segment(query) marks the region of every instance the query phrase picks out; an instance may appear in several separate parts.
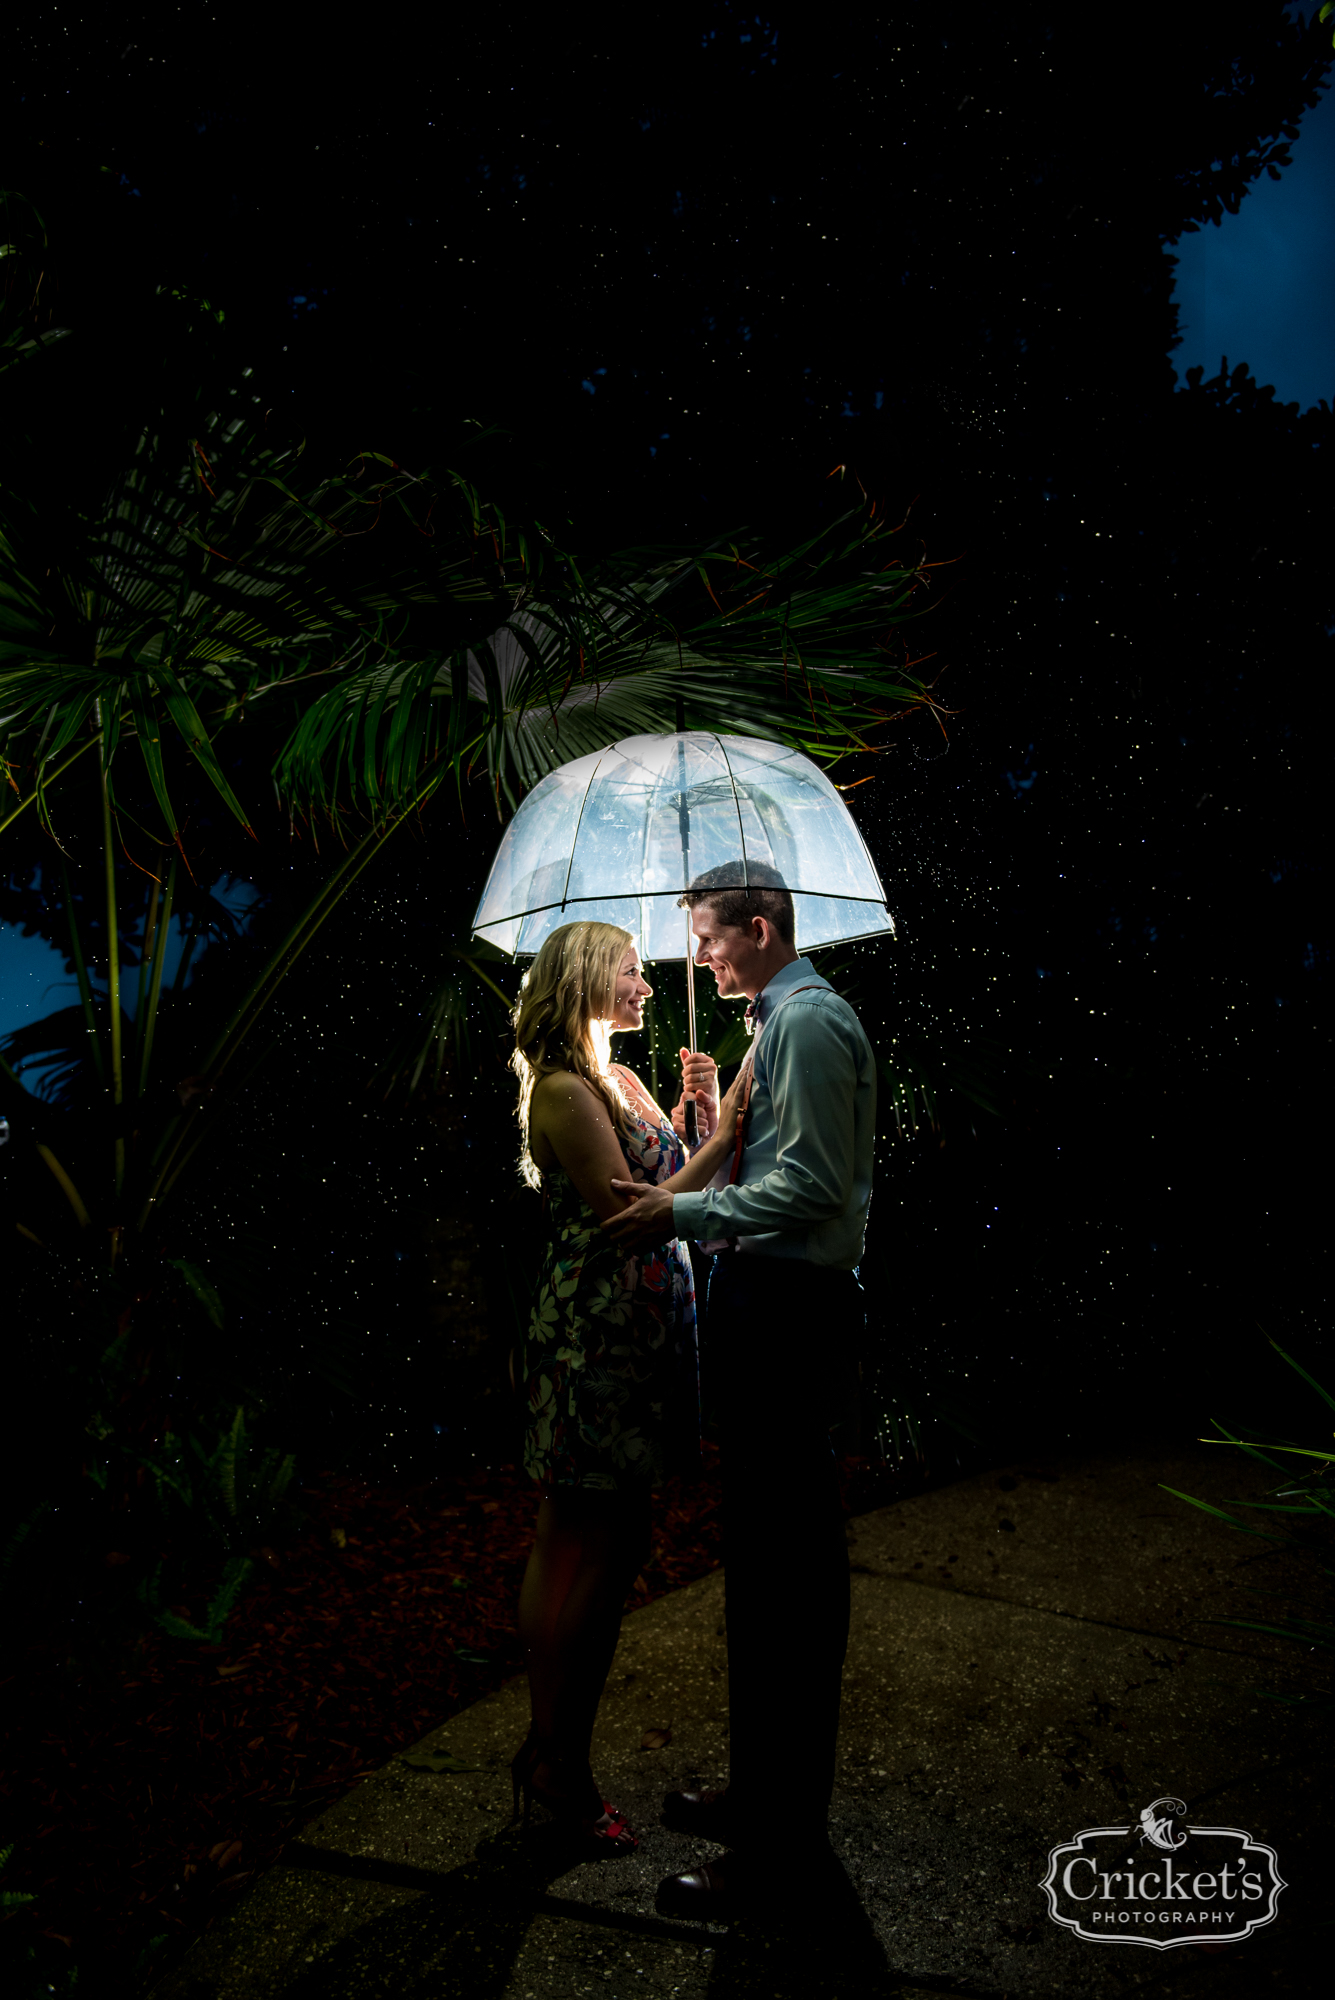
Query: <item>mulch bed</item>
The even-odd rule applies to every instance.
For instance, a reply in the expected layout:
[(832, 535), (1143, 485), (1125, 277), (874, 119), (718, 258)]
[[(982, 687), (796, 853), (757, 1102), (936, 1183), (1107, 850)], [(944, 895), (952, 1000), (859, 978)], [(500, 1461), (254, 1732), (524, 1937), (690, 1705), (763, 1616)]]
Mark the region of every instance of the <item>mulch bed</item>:
[[(294, 1544), (277, 1552), (238, 1604), (217, 1647), (149, 1634), (123, 1678), (100, 1688), (61, 1681), (56, 1647), (36, 1634), (23, 1669), (5, 1685), (1, 1844), (17, 1843), (2, 1886), (36, 1895), (36, 1906), (11, 1918), (41, 1935), (42, 1966), (78, 1965), (78, 1994), (132, 1990), (150, 1971), (157, 1976), (281, 1850), (285, 1842), (357, 1779), (523, 1669), (514, 1621), (520, 1575), (531, 1543), (536, 1502), (532, 1485), (512, 1468), (471, 1471), (465, 1479), (395, 1492), (338, 1474), (318, 1477), (302, 1491), (307, 1526)], [(704, 1478), (688, 1487), (676, 1481), (656, 1497), (654, 1551), (631, 1601), (645, 1603), (719, 1566), (717, 1454), (707, 1446)]]

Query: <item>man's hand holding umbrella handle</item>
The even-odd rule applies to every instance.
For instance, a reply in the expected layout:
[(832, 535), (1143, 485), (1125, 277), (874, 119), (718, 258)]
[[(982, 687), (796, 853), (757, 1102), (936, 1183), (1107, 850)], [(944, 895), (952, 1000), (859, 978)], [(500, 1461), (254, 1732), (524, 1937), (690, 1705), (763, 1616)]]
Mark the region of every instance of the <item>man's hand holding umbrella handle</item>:
[(672, 1127), (684, 1144), (687, 1140), (685, 1108), (688, 1095), (694, 1097), (699, 1144), (707, 1141), (717, 1129), (719, 1108), (717, 1066), (711, 1057), (683, 1049), (679, 1052), (683, 1070), (683, 1087), (681, 1099), (671, 1112)]

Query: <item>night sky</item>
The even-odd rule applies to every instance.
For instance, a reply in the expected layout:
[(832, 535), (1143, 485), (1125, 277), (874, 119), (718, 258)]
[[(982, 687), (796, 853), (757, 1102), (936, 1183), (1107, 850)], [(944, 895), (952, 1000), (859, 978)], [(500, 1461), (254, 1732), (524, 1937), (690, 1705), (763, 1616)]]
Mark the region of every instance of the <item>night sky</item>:
[[(1291, 164), (1273, 181), (1267, 174), (1252, 184), (1237, 214), (1174, 241), (1174, 293), (1182, 344), (1173, 357), (1179, 382), (1190, 365), (1203, 364), (1212, 375), (1225, 354), (1231, 366), (1245, 361), (1258, 382), (1273, 384), (1279, 401), (1297, 401), (1303, 410), (1322, 401), (1335, 404), (1335, 119), (1335, 99), (1327, 88), (1316, 108), (1305, 114)], [(1316, 8), (1289, 7), (1292, 19), (1310, 19)]]
[[(618, 10), (456, 26), (437, 37), (406, 17), (360, 21), (354, 47), (258, 8), (67, 11), (24, 29), (3, 105), (3, 177), (43, 209), (72, 363), (49, 460), (92, 483), (159, 392), (158, 288), (182, 288), (226, 309), (224, 344), (330, 463), (370, 445), (416, 464), (453, 464), (467, 416), (513, 428), (501, 472), (589, 549), (756, 529), (793, 539), (868, 488), (939, 570), (914, 646), (932, 654), (949, 725), (896, 724), (883, 755), (843, 766), (896, 914), (900, 943), (851, 953), (838, 972), (879, 1044), (935, 1080), (939, 1131), (886, 1145), (867, 1256), (885, 1408), (906, 1395), (968, 1405), (982, 1434), (1066, 1436), (1129, 1419), (1203, 1424), (1208, 1393), (1250, 1394), (1259, 1319), (1315, 1354), (1326, 1300), (1307, 1139), (1325, 1060), (1324, 772), (1313, 719), (1329, 663), (1332, 349), (1329, 40), (1277, 4), (1155, 13), (1154, 52), (1086, 10), (1022, 7), (968, 17), (923, 7), (846, 17), (709, 6)], [(513, 1174), (507, 1086), (476, 1022), (478, 1081), (419, 1155), (402, 1113), (365, 1094), (375, 1049), (419, 1007), (442, 941), (466, 927), (497, 833), (481, 811), (459, 822), (442, 807), (351, 904), (336, 948), (315, 953), (278, 1011), (286, 1052), (239, 1119), (192, 1221), (225, 1257), (229, 1188), (239, 1182), (289, 1281), (247, 1307), (258, 1350), (278, 1325), (341, 1343), (387, 1436), (443, 1393), (430, 1339), (389, 1367), (377, 1317), (446, 1187), (481, 1247), (532, 1237)], [(41, 844), (25, 835), (5, 910), (39, 935), (4, 939), (0, 1031), (32, 1019), (64, 965), (41, 939)], [(216, 881), (251, 880), (277, 923), (290, 862), (276, 823), (253, 859), (220, 844)], [(292, 1187), (293, 1130), (334, 1167), (343, 1208)], [(487, 1280), (496, 1328), (511, 1308), (495, 1273)]]

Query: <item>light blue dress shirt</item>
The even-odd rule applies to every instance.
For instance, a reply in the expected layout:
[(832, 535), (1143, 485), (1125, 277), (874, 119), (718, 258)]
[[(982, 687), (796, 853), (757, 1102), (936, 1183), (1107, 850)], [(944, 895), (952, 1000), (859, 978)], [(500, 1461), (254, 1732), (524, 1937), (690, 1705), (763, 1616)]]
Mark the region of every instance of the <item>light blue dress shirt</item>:
[(855, 1269), (861, 1260), (872, 1181), (876, 1098), (875, 1057), (854, 1011), (803, 957), (776, 972), (753, 1004), (756, 1041), (748, 1139), (735, 1185), (674, 1196), (674, 1228), (679, 1237), (735, 1239), (738, 1252), (797, 1259), (836, 1269)]

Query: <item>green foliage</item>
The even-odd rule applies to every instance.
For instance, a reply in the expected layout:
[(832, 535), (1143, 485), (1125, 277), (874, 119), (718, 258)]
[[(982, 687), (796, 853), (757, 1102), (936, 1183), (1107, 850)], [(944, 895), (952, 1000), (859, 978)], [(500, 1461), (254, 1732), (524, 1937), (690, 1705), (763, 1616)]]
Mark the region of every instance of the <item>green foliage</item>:
[(197, 1626), (161, 1605), (162, 1565), (158, 1565), (150, 1577), (142, 1581), (138, 1588), (138, 1597), (155, 1624), (170, 1637), (213, 1644), (217, 1644), (232, 1610), (254, 1570), (254, 1562), (249, 1558), (229, 1558), (224, 1566), (219, 1586), (205, 1612), (202, 1626)]
[(876, 1379), (876, 1409), (868, 1415), (876, 1450), (892, 1465), (913, 1459), (922, 1467), (930, 1462), (925, 1443), (927, 1425), (933, 1424), (974, 1446), (984, 1442), (976, 1412), (953, 1397), (924, 1388), (924, 1384), (892, 1375)]
[(280, 788), (301, 807), (339, 817), (345, 801), (375, 814), (404, 811), (416, 802), (429, 772), (461, 778), (477, 764), (484, 768), (499, 811), (557, 766), (627, 735), (670, 730), (683, 700), (696, 725), (775, 738), (827, 759), (869, 747), (866, 734), (913, 707), (935, 707), (913, 664), (892, 659), (894, 627), (926, 610), (909, 604), (924, 579), (923, 565), (893, 557), (894, 528), (872, 506), (853, 508), (796, 547), (773, 550), (745, 532), (694, 552), (640, 547), (552, 572), (561, 589), (525, 581), (503, 619), (470, 643), (413, 657), (402, 643), (342, 663), (304, 713), (275, 766)]
[[(396, 1760), (407, 1768), (426, 1771), (437, 1775), (446, 1774), (454, 1775), (480, 1770), (486, 1768), (465, 1763), (450, 1752), (403, 1753)], [(485, 1657), (465, 1653), (455, 1649), (460, 1657), (474, 1658)]]
[(39, 355), (50, 344), (65, 337), (67, 329), (54, 328), (41, 300), (48, 237), (43, 219), (30, 201), (16, 192), (0, 191), (0, 298), (0, 375)]
[[(77, 1968), (69, 1962), (67, 1947), (34, 1932), (28, 1913), (38, 1898), (23, 1892), (3, 1888), (0, 1892), (0, 1977), (7, 2000), (44, 2000), (73, 1993), (77, 1985)], [(0, 1849), (0, 1872), (6, 1868), (15, 1850), (13, 1841)]]
[[(11, 1910), (27, 1906), (35, 1902), (36, 1898), (29, 1894), (6, 1889), (0, 1892), (0, 1908), (7, 1912)], [(0, 1849), (0, 1872), (7, 1866), (14, 1850), (13, 1842)]]
[[(1245, 1534), (1256, 1536), (1305, 1559), (1311, 1566), (1308, 1589), (1328, 1602), (1335, 1579), (1335, 1547), (1330, 1530), (1335, 1521), (1335, 1450), (1296, 1444), (1276, 1438), (1245, 1439), (1214, 1418), (1215, 1436), (1202, 1442), (1227, 1443), (1280, 1476), (1283, 1484), (1270, 1489), (1270, 1499), (1235, 1499), (1228, 1506), (1245, 1510), (1250, 1515), (1283, 1516), (1270, 1522), (1239, 1519), (1235, 1513), (1169, 1487), (1163, 1489)], [(1289, 1615), (1279, 1618), (1245, 1620), (1223, 1619), (1208, 1622), (1292, 1640), (1310, 1653), (1335, 1654), (1335, 1624), (1328, 1619)], [(1331, 1411), (1335, 1409), (1335, 1399), (1307, 1370), (1272, 1339), (1269, 1344)], [(1335, 1705), (1335, 1694), (1280, 1696), (1266, 1689), (1272, 1698), (1327, 1706)], [(1313, 1460), (1310, 1466), (1291, 1467), (1284, 1459)], [(1248, 1595), (1261, 1598), (1275, 1594), (1252, 1590)]]
[[(144, 429), (124, 470), (91, 502), (76, 492), (37, 502), (8, 490), (0, 501), (0, 695), (6, 762), (24, 778), (13, 814), (34, 803), (50, 824), (49, 786), (78, 758), (97, 745), (117, 805), (113, 765), (122, 741), (136, 748), (161, 819), (161, 841), (178, 842), (180, 826), (169, 779), (169, 747), (183, 748), (214, 793), (249, 831), (249, 821), (218, 759), (216, 734), (281, 695), (311, 701), (310, 683), (396, 653), (408, 637), (435, 644), (483, 635), (511, 605), (510, 574), (538, 570), (539, 541), (519, 528), (517, 549), (509, 555), (504, 522), (459, 473), (416, 476), (376, 454), (362, 453), (348, 469), (326, 476), (304, 475), (302, 441), (275, 442), (245, 370), (213, 407), (202, 392), (186, 415), (162, 412)], [(436, 515), (428, 564), (404, 540)], [(373, 561), (359, 545), (374, 526), (382, 529)], [(478, 563), (478, 544), (486, 539), (489, 561)]]
[(169, 1430), (159, 1446), (148, 1451), (136, 1450), (102, 1426), (100, 1435), (145, 1470), (163, 1522), (191, 1542), (219, 1548), (229, 1556), (287, 1532), (293, 1523), (286, 1499), (295, 1471), (295, 1458), (270, 1446), (258, 1451), (247, 1434), (245, 1408), (239, 1405), (229, 1426), (207, 1443), (192, 1431), (180, 1436)]
[(441, 1089), (453, 1060), (471, 1058), (473, 1050), (472, 1017), (476, 1011), (485, 1037), (499, 1041), (505, 1034), (514, 1000), (500, 982), (506, 978), (517, 990), (517, 980), (510, 962), (487, 941), (447, 941), (417, 1017), (388, 1038), (370, 1079), (388, 1096), (396, 1090), (410, 1097), (422, 1089)]
[(224, 1323), (224, 1311), (222, 1301), (216, 1289), (200, 1267), (184, 1259), (170, 1259), (170, 1265), (181, 1272), (191, 1291), (201, 1304), (214, 1327), (221, 1330)]
[[(116, 1536), (126, 1567), (111, 1572), (121, 1588), (118, 1608), (107, 1602), (105, 1616), (129, 1629), (146, 1619), (172, 1638), (216, 1644), (232, 1610), (254, 1574), (256, 1552), (290, 1539), (305, 1517), (292, 1498), (295, 1455), (256, 1442), (249, 1430), (245, 1406), (238, 1406), (228, 1421), (209, 1426), (204, 1418), (179, 1431), (168, 1427), (158, 1443), (146, 1445), (134, 1434), (134, 1411), (114, 1397), (123, 1375), (110, 1366), (111, 1416), (97, 1410), (86, 1424), (85, 1479), (102, 1496), (103, 1506), (85, 1526), (85, 1533)], [(17, 1613), (19, 1588), (32, 1585), (38, 1550), (38, 1530), (51, 1525), (51, 1504), (45, 1501), (12, 1532), (0, 1565), (0, 1590)], [(198, 1623), (176, 1608), (183, 1596), (196, 1596), (203, 1585), (212, 1594)], [(57, 1554), (67, 1562), (87, 1562), (90, 1554), (65, 1545)]]
[[(173, 1345), (165, 1339), (159, 1356), (134, 1345), (127, 1328), (99, 1354), (73, 1356), (45, 1387), (64, 1420), (48, 1427), (46, 1449), (29, 1453), (26, 1481), (9, 1477), (10, 1522), (0, 1541), (0, 1630), (6, 1649), (24, 1646), (34, 1628), (45, 1632), (55, 1616), (75, 1657), (98, 1671), (117, 1672), (147, 1620), (172, 1637), (214, 1643), (254, 1573), (256, 1556), (290, 1540), (305, 1518), (294, 1492), (295, 1455), (255, 1435), (256, 1408), (218, 1402), (218, 1389), (237, 1372), (228, 1359), (215, 1369), (198, 1363), (182, 1379)], [(184, 1333), (188, 1349), (226, 1313), (222, 1297), (200, 1270), (182, 1276), (182, 1291), (194, 1320)], [(206, 1604), (197, 1619), (185, 1614), (181, 1600)]]
[(9, 1532), (0, 1556), (0, 1603), (11, 1594), (18, 1579), (22, 1576), (36, 1555), (41, 1539), (41, 1531), (53, 1511), (53, 1503), (44, 1497)]

